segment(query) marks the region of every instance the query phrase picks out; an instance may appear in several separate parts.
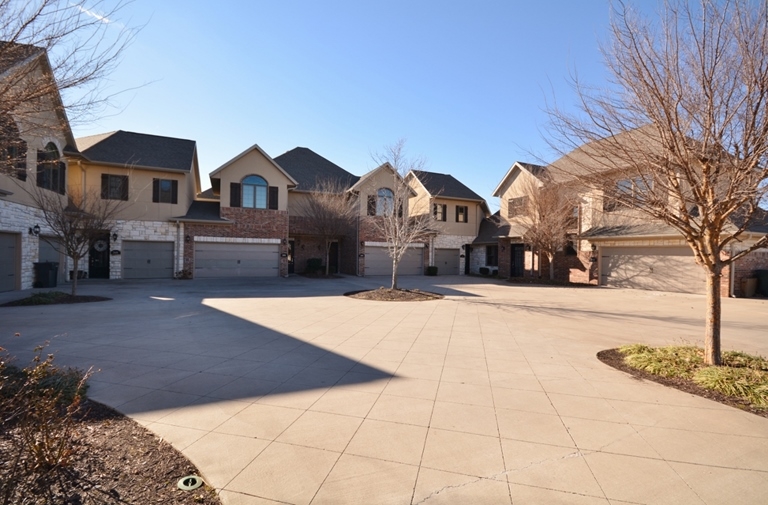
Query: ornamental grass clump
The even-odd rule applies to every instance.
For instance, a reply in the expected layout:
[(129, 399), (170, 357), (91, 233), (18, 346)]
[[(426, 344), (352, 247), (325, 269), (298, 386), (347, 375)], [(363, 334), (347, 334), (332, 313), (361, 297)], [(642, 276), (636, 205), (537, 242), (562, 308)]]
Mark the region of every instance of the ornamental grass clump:
[(759, 356), (753, 356), (739, 351), (728, 351), (723, 353), (723, 366), (705, 366), (703, 349), (691, 346), (672, 346), (655, 348), (640, 344), (634, 344), (619, 348), (619, 352), (624, 355), (624, 362), (631, 367), (659, 376), (688, 380), (703, 388), (718, 392), (724, 395), (746, 401), (755, 407), (768, 408), (768, 360)]

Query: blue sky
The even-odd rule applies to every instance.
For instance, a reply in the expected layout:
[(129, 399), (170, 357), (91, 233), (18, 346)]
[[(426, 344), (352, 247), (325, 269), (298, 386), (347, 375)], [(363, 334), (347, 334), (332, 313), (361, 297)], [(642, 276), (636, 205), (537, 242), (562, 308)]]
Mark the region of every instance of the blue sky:
[(515, 160), (536, 161), (534, 154), (552, 161), (542, 136), (547, 117), (543, 109), (552, 96), (566, 106), (575, 100), (566, 80), (575, 70), (584, 81), (599, 84), (605, 79), (598, 43), (606, 38), (610, 8), (606, 0), (523, 2), (518, 0), (461, 2), (417, 1), (262, 1), (222, 2), (137, 0), (124, 10), (119, 21), (131, 25), (145, 24), (107, 84), (110, 92), (135, 88), (113, 98), (115, 107), (95, 122), (74, 127), (76, 137), (120, 129), (197, 140), (203, 190), (211, 185), (206, 175), (256, 142), (273, 158), (297, 146), (307, 147), (358, 176), (376, 166), (371, 155), (405, 137), (409, 154), (424, 156), (428, 170), (452, 174), (488, 200), (493, 211), (499, 207), (491, 192)]

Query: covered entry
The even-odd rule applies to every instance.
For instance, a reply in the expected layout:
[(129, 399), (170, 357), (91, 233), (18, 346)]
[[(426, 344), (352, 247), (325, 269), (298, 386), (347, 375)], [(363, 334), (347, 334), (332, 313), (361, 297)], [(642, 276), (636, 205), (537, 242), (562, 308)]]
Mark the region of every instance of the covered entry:
[(17, 288), (18, 253), (17, 246), (17, 234), (4, 233), (0, 233), (0, 292), (13, 290)]
[[(392, 258), (389, 256), (387, 248), (382, 246), (366, 246), (365, 251), (365, 276), (392, 275)], [(398, 268), (398, 275), (423, 275), (423, 248), (409, 247), (399, 263)]]
[(460, 267), (460, 249), (434, 249), (434, 265), (438, 268), (437, 273), (439, 275), (458, 275)]
[(222, 243), (216, 243), (196, 242), (195, 247), (195, 267), (194, 274), (195, 278), (236, 277), (277, 277), (279, 273), (279, 244)]
[(174, 277), (174, 242), (134, 241), (123, 241), (122, 250), (123, 279), (169, 279)]
[(617, 287), (700, 294), (706, 292), (706, 275), (704, 269), (696, 264), (690, 247), (602, 247), (600, 254), (601, 285)]

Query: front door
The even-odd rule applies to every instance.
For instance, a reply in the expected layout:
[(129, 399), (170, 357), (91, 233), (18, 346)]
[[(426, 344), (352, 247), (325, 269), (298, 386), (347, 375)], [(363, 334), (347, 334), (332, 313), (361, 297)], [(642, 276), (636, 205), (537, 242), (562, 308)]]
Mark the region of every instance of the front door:
[(522, 277), (524, 274), (524, 244), (511, 244), (511, 256), (510, 273), (510, 277)]
[(109, 262), (110, 256), (109, 239), (109, 235), (105, 234), (96, 240), (90, 249), (89, 254), (89, 261), (88, 278), (94, 278), (109, 279)]
[(329, 263), (329, 274), (335, 274), (339, 271), (338, 267), (339, 263), (339, 242), (332, 242), (329, 251), (329, 255), (328, 259)]
[(295, 240), (289, 240), (288, 261), (288, 273), (291, 274), (295, 273), (294, 251), (295, 245)]

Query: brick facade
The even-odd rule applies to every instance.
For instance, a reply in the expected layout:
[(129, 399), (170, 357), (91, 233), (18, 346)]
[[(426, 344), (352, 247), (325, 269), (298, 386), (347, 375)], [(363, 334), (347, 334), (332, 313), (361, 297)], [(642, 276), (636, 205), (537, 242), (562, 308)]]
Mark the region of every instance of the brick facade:
[[(321, 258), (325, 262), (324, 240), (313, 233), (311, 220), (300, 216), (290, 216), (289, 221), (290, 238), (294, 243), (294, 273), (305, 273), (308, 258)], [(357, 231), (355, 226), (350, 226), (343, 235), (335, 239), (338, 243), (338, 264), (340, 273), (351, 275), (356, 275), (357, 255)]]
[(750, 253), (744, 257), (736, 261), (733, 270), (734, 280), (733, 278), (734, 295), (737, 297), (745, 297), (743, 282), (745, 279), (755, 277), (755, 270), (768, 270), (768, 249), (760, 249)]
[(234, 239), (268, 239), (277, 241), (280, 245), (280, 253), (279, 276), (288, 276), (288, 233), (289, 221), (287, 211), (241, 208), (221, 207), (221, 217), (232, 222), (230, 224), (212, 224), (186, 223), (184, 232), (189, 241), (185, 239), (183, 268), (194, 275), (194, 253), (196, 237), (212, 238), (233, 239), (232, 242), (242, 242)]

